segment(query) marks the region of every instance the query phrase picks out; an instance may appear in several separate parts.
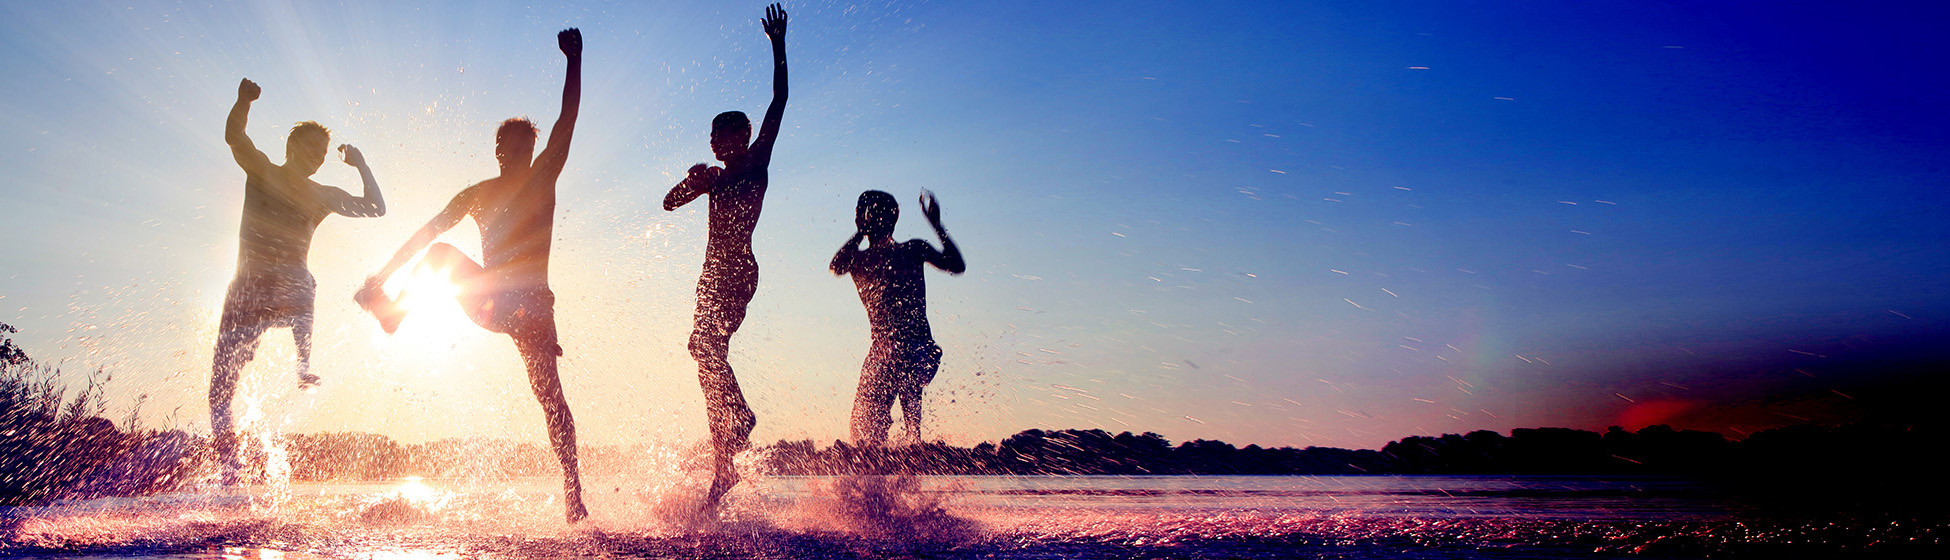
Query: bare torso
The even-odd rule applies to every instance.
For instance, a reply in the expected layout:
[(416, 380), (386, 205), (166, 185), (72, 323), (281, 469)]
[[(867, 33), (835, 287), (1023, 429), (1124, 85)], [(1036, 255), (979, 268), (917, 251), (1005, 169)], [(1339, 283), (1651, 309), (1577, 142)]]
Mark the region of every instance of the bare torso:
[(705, 266), (706, 270), (719, 269), (723, 272), (749, 272), (755, 274), (757, 267), (752, 247), (752, 236), (761, 212), (769, 180), (766, 166), (728, 165), (716, 184), (712, 186), (709, 196), (709, 222)]
[(923, 270), (925, 252), (930, 250), (924, 241), (911, 240), (906, 243), (870, 246), (853, 256), (849, 272), (869, 317), (873, 339), (877, 341), (932, 341), (926, 310), (926, 291)]
[(497, 177), (473, 186), (473, 204), (468, 214), (476, 221), (481, 237), (483, 266), (492, 279), (496, 290), (546, 287), (556, 200), (555, 185), (557, 174), (536, 172), (522, 178)]
[(279, 167), (270, 167), (262, 172), (247, 173), (244, 205), (241, 223), (237, 273), (238, 277), (291, 276), (306, 275), (309, 246), (318, 226), (331, 211), (318, 192), (321, 187), (308, 179)]

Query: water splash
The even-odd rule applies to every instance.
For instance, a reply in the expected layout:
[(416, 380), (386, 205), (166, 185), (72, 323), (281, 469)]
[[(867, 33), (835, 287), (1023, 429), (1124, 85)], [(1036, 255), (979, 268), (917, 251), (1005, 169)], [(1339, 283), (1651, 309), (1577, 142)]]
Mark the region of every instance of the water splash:
[(1752, 554), (1833, 556), (1873, 552), (1895, 557), (1950, 546), (1950, 524), (1942, 520), (1836, 517), (1817, 520), (1756, 516), (1680, 490), (1644, 497), (1631, 480), (1557, 491), (1563, 480), (1420, 477), (988, 477), (891, 477), (773, 477), (742, 486), (718, 516), (662, 518), (656, 512), (699, 490), (689, 485), (638, 485), (636, 480), (606, 480), (589, 495), (594, 518), (577, 526), (563, 524), (550, 478), (469, 482), (430, 479), (354, 485), (295, 485), (292, 498), (275, 512), (250, 507), (250, 494), (216, 490), (133, 499), (102, 499), (6, 510), (0, 520), (0, 556), (313, 557), (393, 558), (618, 556), (662, 558), (725, 557), (798, 558), (912, 557), (967, 558), (1153, 557), (1289, 558), (1294, 557), (1487, 558), (1686, 557)]
[(784, 526), (801, 532), (835, 532), (876, 539), (893, 539), (941, 545), (963, 544), (977, 539), (982, 531), (978, 523), (951, 513), (946, 497), (957, 490), (952, 486), (924, 490), (920, 477), (906, 475), (891, 476), (848, 476), (810, 481), (807, 494), (785, 517)]

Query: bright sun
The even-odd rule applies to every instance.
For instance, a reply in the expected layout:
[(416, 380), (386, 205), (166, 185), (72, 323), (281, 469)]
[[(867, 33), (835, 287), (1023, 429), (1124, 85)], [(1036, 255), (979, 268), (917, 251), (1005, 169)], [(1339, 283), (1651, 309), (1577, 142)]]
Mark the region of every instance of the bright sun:
[(396, 335), (400, 338), (418, 342), (451, 342), (454, 335), (466, 329), (476, 328), (455, 300), (461, 289), (451, 282), (439, 271), (419, 269), (409, 274), (397, 275), (387, 284), (395, 298), (405, 298), (398, 301), (408, 312)]

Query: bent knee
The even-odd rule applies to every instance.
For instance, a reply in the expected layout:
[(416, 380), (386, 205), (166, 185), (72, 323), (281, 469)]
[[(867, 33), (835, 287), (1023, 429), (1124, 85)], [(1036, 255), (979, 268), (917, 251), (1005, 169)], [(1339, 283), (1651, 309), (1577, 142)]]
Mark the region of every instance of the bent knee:
[(437, 242), (428, 246), (425, 258), (430, 260), (445, 261), (450, 259), (457, 255), (465, 255), (458, 248), (450, 244), (442, 242)]
[(688, 348), (693, 358), (698, 360), (711, 359), (721, 359), (724, 355), (728, 348), (728, 338), (708, 331), (713, 329), (697, 329), (690, 338)]

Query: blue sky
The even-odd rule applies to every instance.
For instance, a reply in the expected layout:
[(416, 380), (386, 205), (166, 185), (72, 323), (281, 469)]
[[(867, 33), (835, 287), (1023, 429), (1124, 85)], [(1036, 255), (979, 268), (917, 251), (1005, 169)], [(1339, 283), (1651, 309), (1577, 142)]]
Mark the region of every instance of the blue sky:
[[(1844, 417), (1848, 408), (1792, 396), (1866, 384), (1851, 361), (1941, 334), (1950, 306), (1942, 153), (1950, 144), (1935, 14), (1774, 3), (987, 3), (790, 4), (792, 91), (755, 247), (763, 270), (760, 292), (732, 358), (761, 418), (757, 439), (841, 437), (867, 334), (852, 283), (826, 274), (823, 263), (850, 232), (852, 199), (865, 188), (890, 190), (909, 205), (897, 236), (929, 236), (910, 203), (920, 187), (935, 190), (971, 268), (965, 276), (929, 275), (932, 317), (948, 358), (930, 394), (931, 434), (965, 444), (1030, 428), (1098, 427), (1276, 445), (1373, 446), (1408, 435), (1554, 425), (1594, 429), (1651, 418), (1717, 431), (1752, 430), (1809, 416), (1753, 404), (1790, 401)], [(202, 430), (208, 362), (222, 290), (233, 270), (242, 178), (221, 142), (222, 121), (242, 76), (265, 86), (248, 131), (275, 160), (290, 122), (314, 118), (366, 152), (393, 208), (380, 220), (328, 219), (313, 246), (324, 391), (292, 392), (288, 338), (268, 336), (247, 390), (277, 429), (374, 431), (406, 439), (540, 433), (540, 419), (506, 339), (429, 320), (386, 338), (348, 302), (353, 288), (456, 190), (492, 175), (492, 126), (518, 114), (553, 123), (563, 68), (551, 34), (575, 25), (587, 36), (583, 117), (561, 188), (553, 278), (561, 303), (566, 386), (587, 440), (699, 439), (703, 426), (693, 367), (684, 349), (704, 231), (701, 209), (663, 213), (656, 204), (689, 164), (708, 159), (707, 121), (720, 110), (762, 111), (769, 94), (768, 51), (756, 23), (763, 5), (588, 3), (553, 8), (500, 3), (122, 5), (77, 3), (1, 7), (0, 164), (13, 171), (0, 211), (0, 316), (34, 355), (111, 372), (120, 404), (145, 396), (148, 423)], [(332, 161), (316, 179), (356, 186), (350, 168)], [(475, 244), (467, 225), (447, 239)]]

